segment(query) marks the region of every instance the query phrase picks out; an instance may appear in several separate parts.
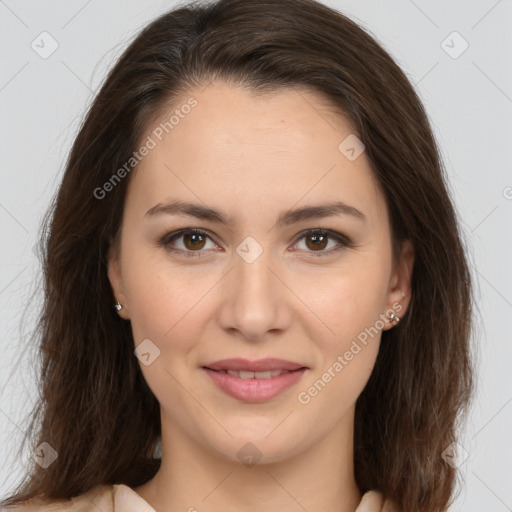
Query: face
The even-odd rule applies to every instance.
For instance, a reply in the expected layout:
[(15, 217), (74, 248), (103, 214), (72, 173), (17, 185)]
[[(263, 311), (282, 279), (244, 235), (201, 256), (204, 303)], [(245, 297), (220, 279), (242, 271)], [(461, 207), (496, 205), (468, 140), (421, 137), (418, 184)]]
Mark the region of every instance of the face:
[[(289, 89), (258, 97), (218, 81), (201, 90), (189, 90), (162, 119), (166, 120), (192, 97), (197, 102), (193, 108), (183, 108), (171, 131), (159, 141), (158, 121), (145, 134), (156, 143), (131, 174), (120, 235), (119, 251), (109, 257), (109, 276), (115, 296), (123, 306), (120, 315), (130, 321), (143, 375), (161, 405), (162, 429), (176, 436), (189, 436), (202, 448), (236, 462), (252, 442), (264, 461), (284, 460), (349, 427), (356, 400), (370, 377), (379, 349), (381, 332), (394, 326), (389, 313), (401, 316), (406, 311), (413, 251), (406, 243), (398, 264), (393, 266), (388, 211), (364, 151), (359, 156), (354, 131), (348, 120), (333, 112), (317, 93)], [(184, 210), (175, 206), (178, 202), (198, 205)], [(334, 213), (320, 210), (339, 202)], [(268, 370), (288, 370), (274, 377)], [(284, 361), (259, 361), (274, 357)], [(251, 375), (250, 369), (265, 372)]]

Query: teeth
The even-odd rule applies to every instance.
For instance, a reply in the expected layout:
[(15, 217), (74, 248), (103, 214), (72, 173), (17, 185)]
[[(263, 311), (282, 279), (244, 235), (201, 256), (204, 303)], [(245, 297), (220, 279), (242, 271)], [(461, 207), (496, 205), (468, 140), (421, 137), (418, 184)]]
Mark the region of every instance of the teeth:
[(257, 372), (247, 371), (227, 370), (226, 373), (235, 377), (246, 379), (250, 379), (254, 378), (259, 379), (268, 379), (272, 377), (275, 377), (282, 374), (289, 373), (289, 370), (284, 370), (276, 369), (272, 370)]

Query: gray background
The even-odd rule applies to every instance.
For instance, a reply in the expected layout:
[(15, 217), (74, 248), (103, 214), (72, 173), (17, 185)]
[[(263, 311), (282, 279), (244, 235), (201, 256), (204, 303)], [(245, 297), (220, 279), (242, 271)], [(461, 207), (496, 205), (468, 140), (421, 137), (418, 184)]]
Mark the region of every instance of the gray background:
[[(511, 60), (512, 0), (432, 1), (421, 0), (365, 1), (332, 0), (325, 3), (342, 11), (367, 29), (389, 50), (416, 86), (427, 109), (440, 146), (468, 246), (476, 288), (479, 321), (476, 334), (479, 353), (478, 370), (478, 392), (467, 430), (459, 442), (468, 453), (460, 468), (465, 486), (451, 510), (473, 512), (485, 507), (497, 512), (512, 510), (511, 459), (512, 391), (510, 367), (512, 352), (508, 319), (512, 317), (512, 272), (510, 267), (512, 203), (512, 176), (507, 142), (512, 136), (512, 81)], [(0, 129), (1, 151), (0, 226), (1, 230), (0, 261), (0, 396), (0, 496), (4, 496), (19, 478), (30, 452), (17, 457), (16, 451), (26, 425), (26, 414), (37, 398), (33, 358), (26, 341), (41, 301), (36, 286), (41, 277), (38, 258), (33, 250), (44, 213), (62, 174), (65, 160), (81, 118), (108, 69), (140, 28), (176, 2), (118, 0), (103, 3), (96, 0), (48, 1), (0, 0)], [(38, 36), (45, 30), (59, 45), (56, 51), (46, 59), (30, 47), (34, 40), (39, 52), (51, 50), (49, 36)]]

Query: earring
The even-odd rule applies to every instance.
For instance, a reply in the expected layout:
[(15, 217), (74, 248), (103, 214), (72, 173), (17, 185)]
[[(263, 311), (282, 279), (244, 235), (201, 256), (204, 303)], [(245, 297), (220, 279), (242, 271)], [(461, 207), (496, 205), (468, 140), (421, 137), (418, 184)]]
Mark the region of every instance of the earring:
[(117, 311), (120, 311), (123, 307), (119, 302), (118, 300), (115, 305), (116, 306), (114, 306)]
[(395, 321), (397, 325), (400, 321), (400, 318), (396, 315), (394, 314), (396, 313), (391, 312), (390, 315), (390, 320), (391, 322)]

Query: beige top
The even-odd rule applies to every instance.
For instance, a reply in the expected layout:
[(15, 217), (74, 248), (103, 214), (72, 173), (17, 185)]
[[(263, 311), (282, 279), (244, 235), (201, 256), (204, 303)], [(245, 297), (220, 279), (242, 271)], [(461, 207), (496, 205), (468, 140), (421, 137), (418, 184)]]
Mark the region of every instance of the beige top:
[[(131, 488), (123, 484), (114, 485), (100, 485), (85, 493), (69, 500), (60, 500), (48, 501), (36, 498), (12, 508), (1, 508), (7, 512), (125, 512), (157, 512), (146, 501)], [(368, 491), (363, 497), (355, 512), (396, 512), (394, 505), (388, 500), (384, 501), (381, 493), (376, 491)]]

